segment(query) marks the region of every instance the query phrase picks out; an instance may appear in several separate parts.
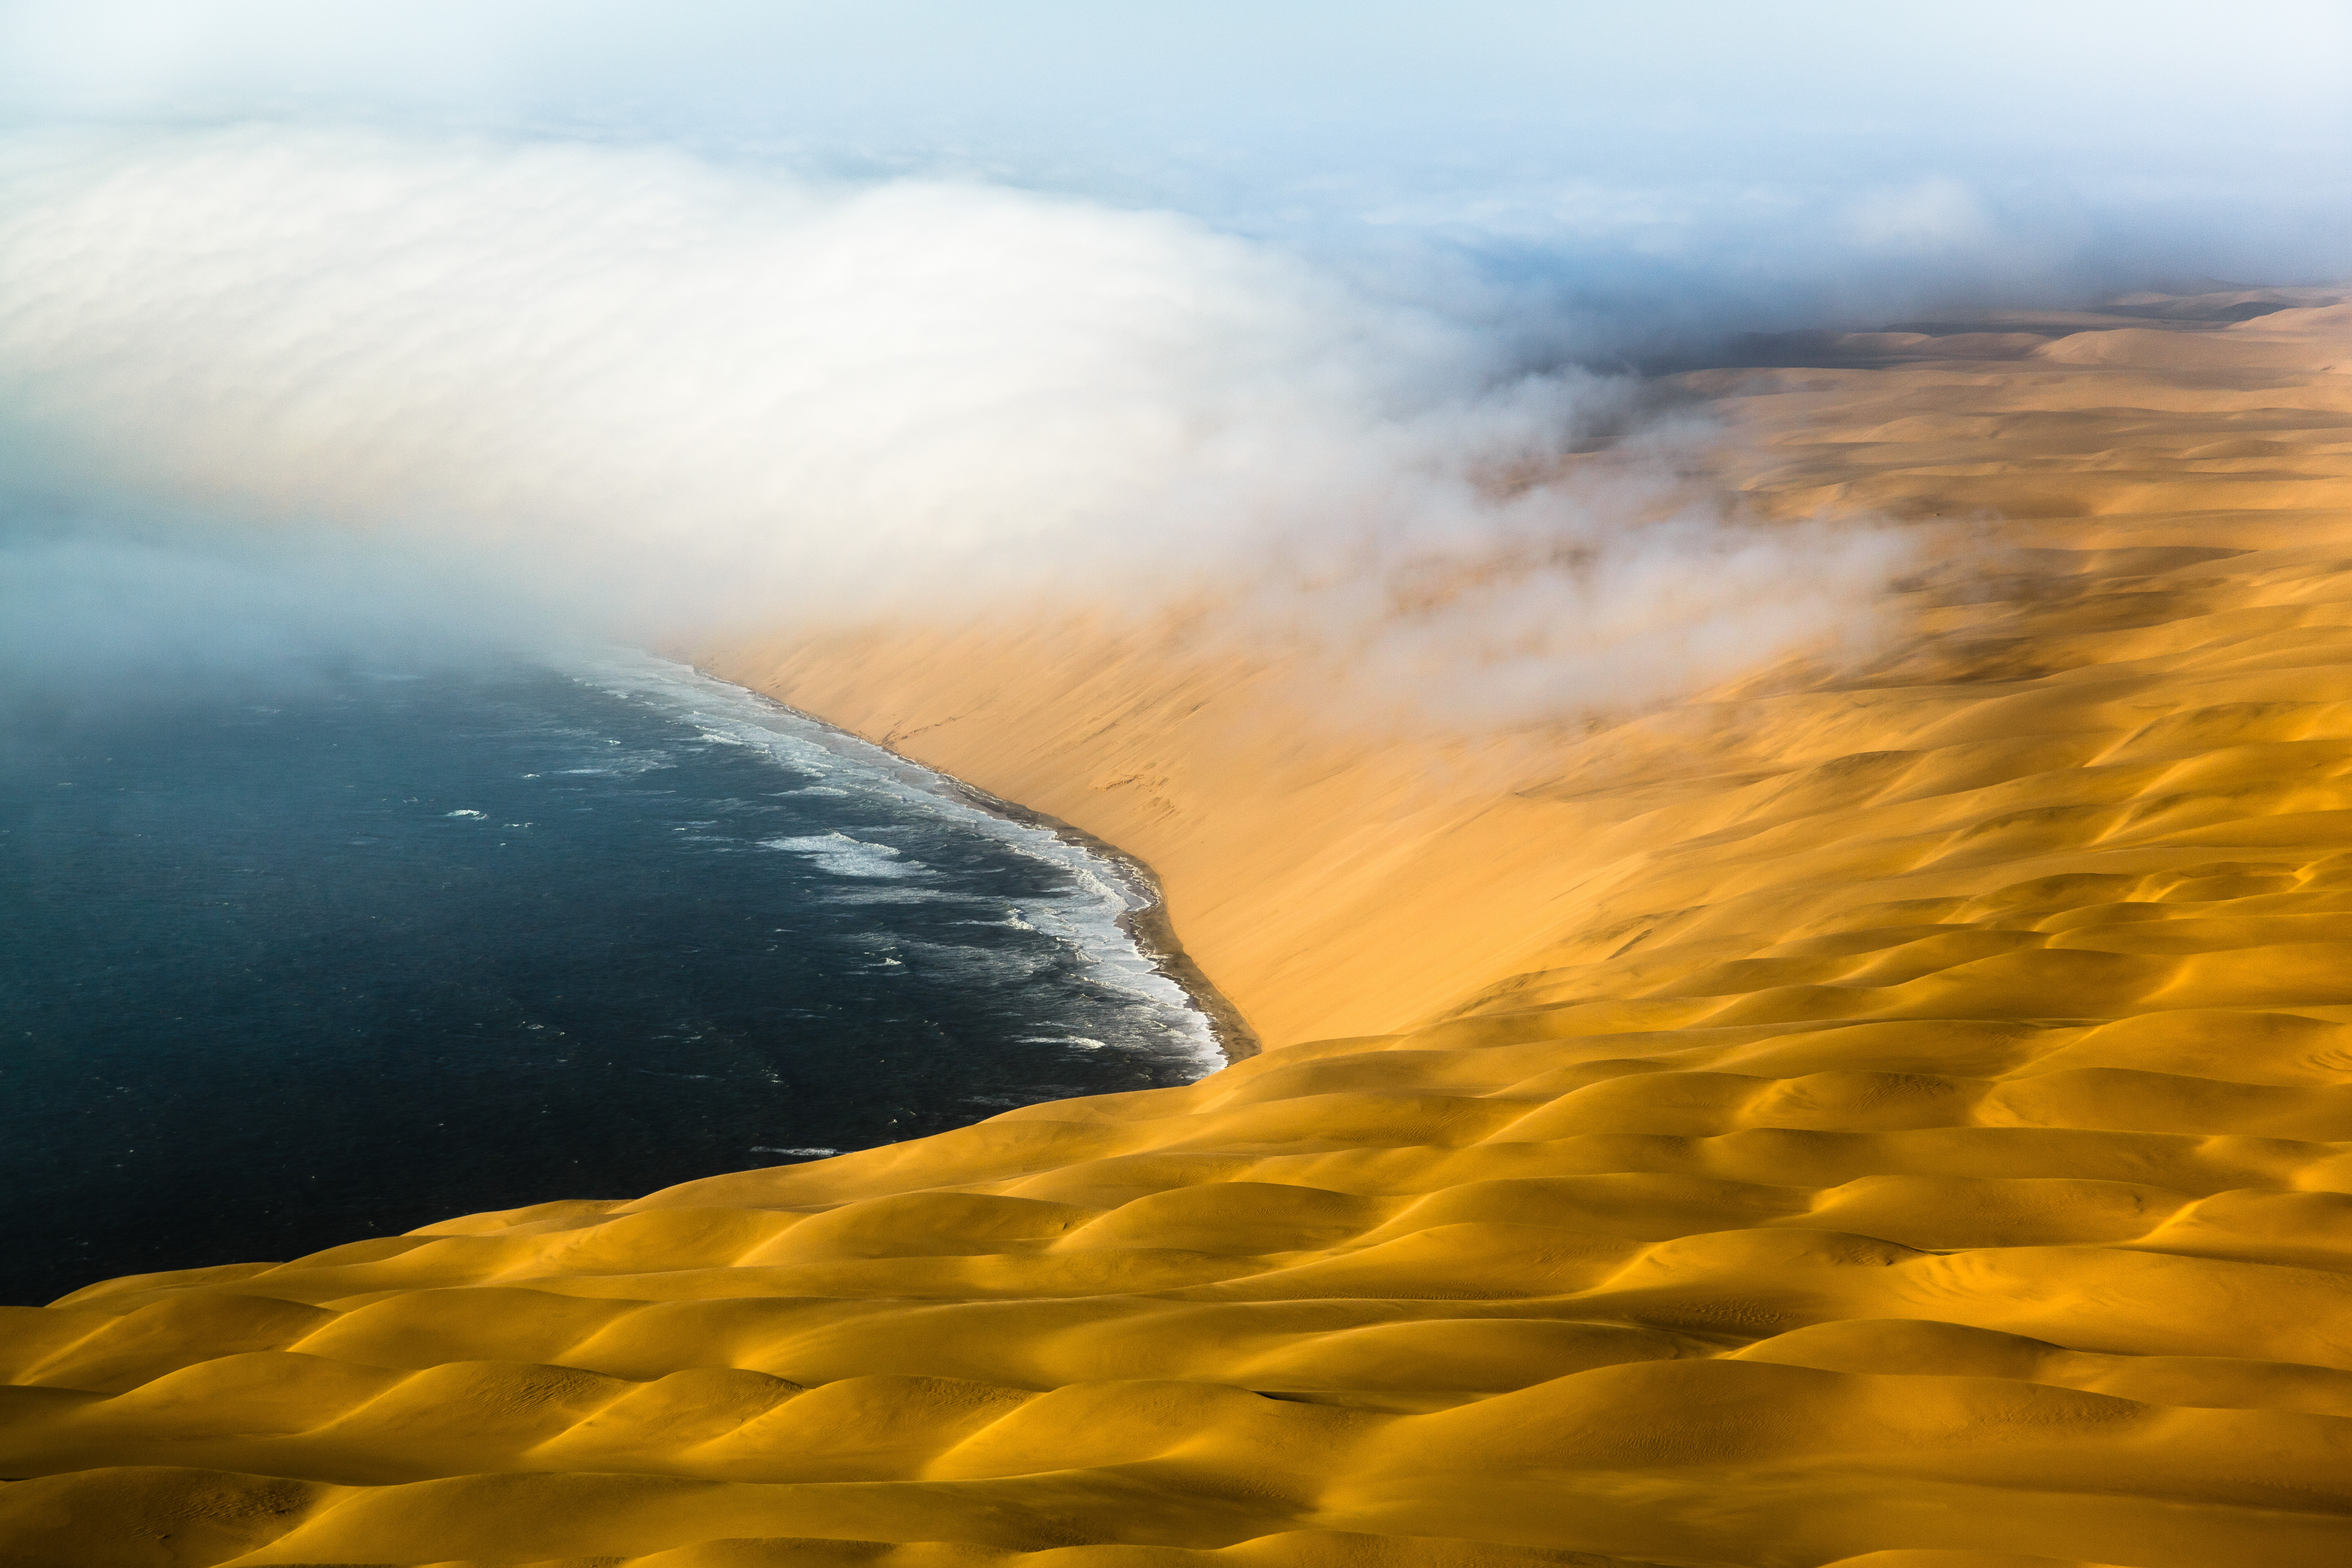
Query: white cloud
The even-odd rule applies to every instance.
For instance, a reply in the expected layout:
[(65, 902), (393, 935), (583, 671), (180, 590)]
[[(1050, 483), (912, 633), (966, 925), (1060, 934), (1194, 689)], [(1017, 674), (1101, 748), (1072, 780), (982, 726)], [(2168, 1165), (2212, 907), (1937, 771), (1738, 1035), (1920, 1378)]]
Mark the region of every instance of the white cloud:
[(21, 142), (11, 150), (0, 236), (0, 399), (61, 473), (214, 511), (423, 543), (484, 574), (557, 586), (625, 628), (652, 631), (750, 619), (976, 612), (1043, 595), (1144, 607), (1241, 582), (1264, 585), (1256, 605), (1363, 665), (1446, 690), (1464, 669), (1495, 671), (1498, 711), (1641, 701), (1738, 668), (1863, 616), (1889, 560), (1884, 540), (1859, 531), (1783, 534), (1671, 512), (1665, 521), (1559, 478), (1559, 458), (1592, 421), (1622, 414), (1623, 385), (1580, 373), (1518, 374), (1513, 334), (1372, 297), (1294, 258), (1181, 219), (963, 183), (818, 184), (639, 149), (254, 128), (209, 133)]
[(1964, 182), (1946, 177), (1922, 179), (1898, 187), (1872, 189), (1852, 198), (1845, 206), (1843, 227), (1850, 241), (1864, 251), (1881, 255), (1937, 255), (1989, 249), (2000, 240), (2000, 225), (1979, 193)]

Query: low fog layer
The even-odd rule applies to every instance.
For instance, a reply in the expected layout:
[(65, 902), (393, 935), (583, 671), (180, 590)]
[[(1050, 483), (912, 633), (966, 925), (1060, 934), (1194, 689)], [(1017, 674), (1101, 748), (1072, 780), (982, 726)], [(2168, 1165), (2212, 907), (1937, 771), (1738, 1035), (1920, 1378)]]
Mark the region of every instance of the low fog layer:
[[(2352, 15), (2330, 0), (1982, 5), (1941, 12), (1842, 0), (1547, 4), (1105, 6), (1067, 0), (886, 0), (846, 9), (791, 0), (26, 0), (1, 9), (0, 445), (18, 482), (210, 565), (116, 585), (132, 615), (42, 617), (106, 666), (130, 621), (196, 628), (292, 601), (219, 583), (278, 570), (251, 541), (351, 542), (414, 568), (404, 581), (480, 586), (506, 625), (689, 639), (726, 623), (1025, 612), (1041, 600), (1139, 614), (1214, 596), (1232, 635), (1287, 640), (1384, 692), (1481, 721), (1652, 701), (1816, 640), (1865, 635), (1899, 540), (1860, 517), (1766, 529), (1695, 501), (1674, 476), (1708, 432), (1641, 411), (1617, 367), (1745, 330), (1876, 325), (1999, 304), (2085, 304), (2105, 290), (2331, 280), (2352, 268)], [(1604, 431), (1623, 438), (1604, 482), (1559, 461)], [(452, 618), (436, 587), (411, 618)]]
[(614, 635), (679, 637), (720, 626), (1079, 605), (1141, 614), (1206, 596), (1242, 635), (1293, 638), (1392, 688), (1500, 717), (1647, 701), (1862, 621), (1895, 552), (1867, 528), (1759, 529), (1675, 500), (1663, 458), (1596, 484), (1562, 479), (1561, 456), (1630, 415), (1628, 383), (1571, 369), (1527, 372), (1517, 334), (1377, 295), (1279, 251), (1183, 219), (966, 182), (817, 183), (637, 149), (281, 129), (19, 141), (0, 224), (0, 400), (59, 489), (270, 523), (295, 540), (343, 535), (415, 550), (525, 596), (551, 597)]
[(249, 702), (311, 690), (352, 674), (391, 674), (470, 664), (499, 654), (559, 647), (562, 627), (534, 623), (505, 598), (488, 604), (476, 585), (425, 568), (411, 557), (320, 542), (247, 537), (232, 526), (125, 529), (85, 519), (68, 528), (23, 497), (0, 500), (0, 759), (16, 739), (56, 726), (144, 721), (158, 706)]

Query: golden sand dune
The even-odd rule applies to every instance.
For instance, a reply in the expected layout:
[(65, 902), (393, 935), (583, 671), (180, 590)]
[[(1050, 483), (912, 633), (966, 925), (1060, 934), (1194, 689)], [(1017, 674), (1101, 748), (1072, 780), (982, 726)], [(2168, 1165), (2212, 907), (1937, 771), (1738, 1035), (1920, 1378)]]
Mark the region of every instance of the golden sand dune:
[(2229, 326), (2230, 300), (2155, 302), (2147, 315), (1829, 343), (1831, 365), (1689, 376), (1733, 425), (1721, 477), (1770, 514), (1874, 509), (1926, 542), (1876, 655), (1788, 665), (1671, 711), (1445, 761), (1299, 722), (1259, 668), (1080, 626), (729, 650), (720, 666), (1153, 861), (1192, 952), (1259, 1026), (1270, 1048), (1190, 1088), (1034, 1106), (950, 1134), (803, 1165), (710, 1177), (635, 1201), (550, 1202), (292, 1260), (112, 1281), (5, 1321), (0, 1561), (30, 1565), (382, 1563), (1331, 1568), (1389, 1564), (1958, 1568), (2334, 1566), (2352, 1559), (2352, 308), (2290, 309)]

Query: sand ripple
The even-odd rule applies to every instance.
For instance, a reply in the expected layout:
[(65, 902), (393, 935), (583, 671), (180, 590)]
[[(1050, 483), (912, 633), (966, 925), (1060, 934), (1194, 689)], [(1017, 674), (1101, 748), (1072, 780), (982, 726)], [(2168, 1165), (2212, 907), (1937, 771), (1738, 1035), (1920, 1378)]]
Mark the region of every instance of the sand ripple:
[[(1561, 742), (1473, 826), (1428, 803), (1429, 858), (1340, 888), (1381, 973), (1354, 987), (1407, 1030), (1282, 1045), (1190, 1088), (1029, 1107), (921, 1142), (692, 1183), (633, 1202), (556, 1202), (266, 1265), (114, 1281), (5, 1319), (0, 1472), (1, 1556), (22, 1564), (499, 1563), (1052, 1565), (1675, 1563), (1933, 1568), (2340, 1564), (2352, 1545), (2352, 396), (2345, 310), (2282, 311), (2240, 327), (1864, 342), (1874, 367), (1700, 375), (1751, 439), (1750, 493), (1784, 512), (1861, 501), (1919, 519), (1997, 510), (2007, 521), (1907, 587), (1908, 629), (1865, 667), (1786, 668), (1674, 713)], [(1161, 865), (1197, 954), (1259, 1016), (1340, 1018), (1332, 993), (1282, 974), (1318, 967), (1311, 920), (1244, 921), (1205, 848), (1089, 822)], [(1256, 896), (1306, 896), (1319, 842), (1303, 827)], [(1182, 831), (1180, 783), (1150, 812)]]

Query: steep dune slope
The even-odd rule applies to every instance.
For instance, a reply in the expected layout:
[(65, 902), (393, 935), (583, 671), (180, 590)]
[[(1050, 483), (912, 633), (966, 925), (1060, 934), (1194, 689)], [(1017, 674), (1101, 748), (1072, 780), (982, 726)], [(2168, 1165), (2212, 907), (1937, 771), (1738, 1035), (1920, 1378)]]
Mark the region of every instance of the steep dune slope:
[(28, 1564), (446, 1563), (1241, 1565), (1623, 1563), (1921, 1568), (2340, 1563), (2352, 1547), (2352, 309), (2050, 334), (1974, 332), (1845, 344), (1858, 366), (1694, 375), (1741, 436), (1721, 474), (1770, 513), (1870, 508), (1917, 531), (1926, 554), (1875, 656), (1775, 670), (1667, 713), (1444, 763), (1286, 719), (1270, 674), (1071, 625), (1024, 635), (729, 650), (720, 668), (1108, 837), (1155, 863), (1193, 953), (1266, 1033), (1272, 1048), (1188, 1089), (1028, 1107), (952, 1134), (795, 1167), (720, 1175), (633, 1201), (557, 1202), (269, 1264), (112, 1281), (1, 1320), (0, 1560)]

